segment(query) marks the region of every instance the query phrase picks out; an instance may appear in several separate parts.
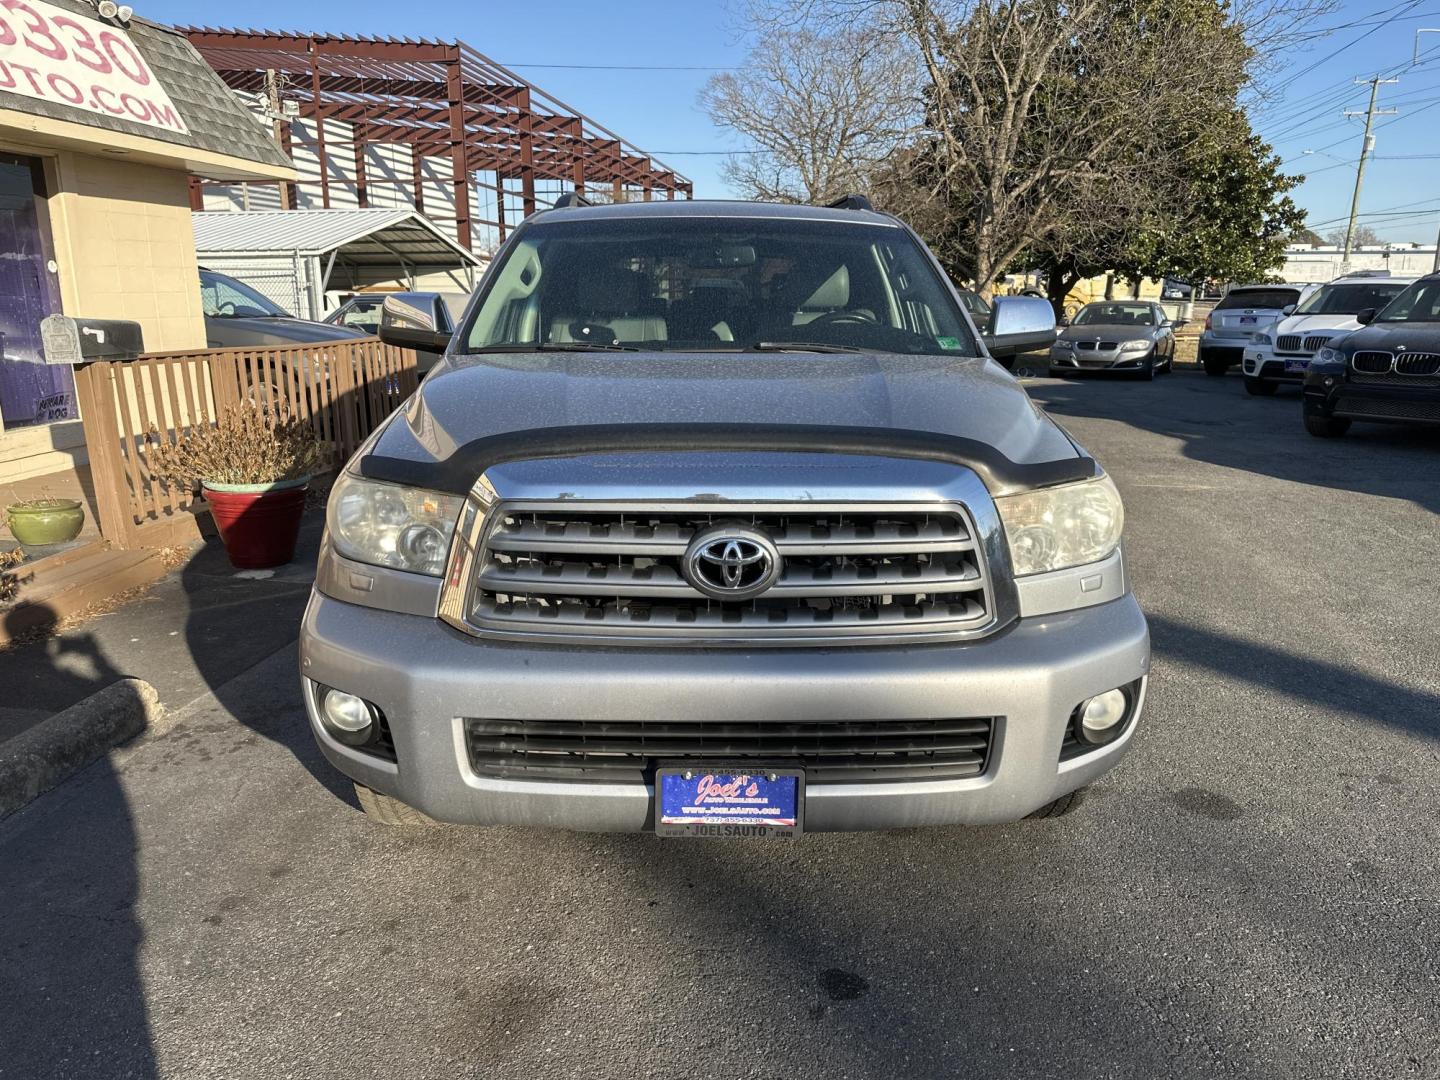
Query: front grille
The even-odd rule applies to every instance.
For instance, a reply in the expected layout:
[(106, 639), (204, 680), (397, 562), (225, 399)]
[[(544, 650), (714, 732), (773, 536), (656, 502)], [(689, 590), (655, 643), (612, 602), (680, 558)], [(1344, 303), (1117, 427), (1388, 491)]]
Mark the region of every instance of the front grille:
[[(573, 503), (560, 506), (503, 505), (494, 512), (477, 561), (466, 624), (479, 633), (566, 636), (680, 644), (743, 644), (773, 640), (819, 644), (840, 638), (973, 634), (989, 628), (992, 610), (983, 555), (967, 516), (952, 504), (896, 509), (751, 504), (700, 510), (613, 503), (605, 509), (575, 509)], [(693, 586), (681, 570), (688, 544), (697, 533), (724, 524), (742, 525), (767, 534), (780, 554), (783, 568), (774, 585), (755, 599), (736, 602), (715, 600)]]
[(1392, 367), (1393, 357), (1391, 353), (1374, 351), (1359, 351), (1354, 354), (1351, 361), (1352, 370), (1359, 373), (1382, 373), (1389, 372)]
[(1077, 350), (1088, 351), (1115, 351), (1118, 347), (1118, 342), (1114, 341), (1078, 341), (1075, 346)]
[(493, 777), (634, 783), (651, 779), (657, 763), (671, 760), (693, 764), (742, 765), (747, 762), (805, 769), (807, 781), (831, 783), (913, 779), (957, 779), (982, 775), (988, 762), (994, 718), (826, 721), (813, 723), (541, 720), (466, 719), (465, 726), (471, 766), (477, 774)]
[(1395, 355), (1394, 368), (1396, 373), (1405, 376), (1432, 376), (1440, 374), (1440, 354), (1426, 353), (1408, 353)]
[(1312, 354), (1328, 344), (1330, 340), (1329, 335), (1318, 335), (1304, 336), (1293, 334), (1286, 334), (1277, 336), (1275, 346), (1276, 350), (1283, 353), (1298, 354)]
[(1418, 389), (1440, 388), (1440, 375), (1402, 374), (1394, 370), (1389, 370), (1379, 373), (1367, 373), (1351, 372), (1350, 381), (1357, 385), (1385, 385), (1410, 387)]
[(1335, 414), (1349, 417), (1440, 422), (1440, 401), (1434, 400), (1376, 399), (1342, 394), (1338, 398), (1334, 407)]

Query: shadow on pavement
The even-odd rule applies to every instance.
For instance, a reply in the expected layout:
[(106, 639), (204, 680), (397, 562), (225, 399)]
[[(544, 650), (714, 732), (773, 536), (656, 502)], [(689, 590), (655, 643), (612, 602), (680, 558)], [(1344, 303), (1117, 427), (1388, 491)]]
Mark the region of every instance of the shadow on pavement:
[[(0, 908), (4, 921), (0, 952), (0, 1075), (29, 1078), (149, 1078), (157, 1076), (139, 956), (144, 934), (135, 909), (138, 896), (137, 838), (128, 801), (112, 761), (106, 756), (0, 824)], [(90, 634), (72, 633), (42, 643), (50, 665), (46, 677), (75, 701), (125, 678)], [(50, 636), (57, 625), (52, 621), (37, 632)], [(0, 666), (6, 665), (6, 653), (0, 650)]]
[(1093, 376), (1027, 385), (1028, 393), (1062, 424), (1069, 416), (1110, 420), (1179, 440), (1188, 459), (1308, 485), (1409, 500), (1434, 513), (1440, 513), (1440, 475), (1436, 472), (1440, 429), (1358, 423), (1341, 439), (1319, 439), (1304, 431), (1297, 392), (1285, 388), (1271, 399), (1248, 396), (1239, 377), (1213, 378), (1194, 371), (1178, 371), (1148, 384)]

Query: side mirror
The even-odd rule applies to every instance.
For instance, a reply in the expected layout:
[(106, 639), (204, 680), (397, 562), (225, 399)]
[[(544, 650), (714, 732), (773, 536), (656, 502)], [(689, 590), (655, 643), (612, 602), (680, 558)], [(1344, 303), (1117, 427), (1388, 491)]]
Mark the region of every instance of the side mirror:
[(1020, 295), (995, 298), (989, 331), (981, 336), (992, 357), (1012, 356), (1021, 352), (1049, 348), (1057, 338), (1056, 319), (1049, 301), (1041, 298)]
[(1161, 328), (1169, 328), (1175, 325), (1173, 321), (1167, 318), (1159, 324)]
[(1376, 308), (1372, 307), (1364, 309), (1357, 313), (1355, 317), (1357, 322), (1363, 326), (1371, 324), (1374, 320), (1378, 312)]
[(1282, 308), (1282, 315), (1287, 316), (1291, 315), (1295, 310), (1297, 305), (1293, 304), (1289, 304)]
[(447, 349), (451, 338), (449, 333), (427, 329), (394, 325), (387, 325), (382, 322), (378, 330), (378, 337), (384, 342), (393, 346), (415, 350), (419, 352), (442, 353)]

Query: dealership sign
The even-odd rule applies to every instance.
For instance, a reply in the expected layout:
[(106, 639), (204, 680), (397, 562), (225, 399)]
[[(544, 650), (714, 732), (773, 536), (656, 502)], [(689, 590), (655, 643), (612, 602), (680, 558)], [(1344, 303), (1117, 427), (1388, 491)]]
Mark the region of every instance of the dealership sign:
[(81, 16), (39, 0), (0, 0), (0, 90), (186, 135), (189, 131), (175, 106), (128, 35), (114, 26)]

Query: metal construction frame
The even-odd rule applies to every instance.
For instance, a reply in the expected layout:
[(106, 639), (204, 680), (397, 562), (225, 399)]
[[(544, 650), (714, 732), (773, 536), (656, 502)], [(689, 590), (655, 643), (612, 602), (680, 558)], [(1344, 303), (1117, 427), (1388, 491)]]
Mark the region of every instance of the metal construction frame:
[[(693, 198), (693, 183), (640, 149), (464, 43), (272, 31), (191, 27), (180, 29), (230, 88), (264, 99), (283, 149), (292, 154), (290, 115), (315, 121), (318, 178), (303, 183), (318, 186), (320, 206), (331, 208), (330, 153), (345, 153), (359, 207), (370, 206), (369, 188), (380, 181), (367, 176), (365, 147), (376, 144), (409, 146), (413, 165), (409, 199), (424, 214), (423, 157), (450, 158), (458, 242), (471, 250), (478, 226), (491, 226), (502, 242), (508, 230), (538, 208), (537, 181), (556, 183), (590, 197), (616, 200)], [(326, 120), (349, 124), (354, 136), (342, 146), (326, 147)], [(471, 196), (493, 192), (495, 218), (474, 214)], [(203, 208), (203, 181), (193, 180), (192, 207)], [(281, 203), (296, 206), (293, 184)], [(492, 174), (494, 183), (484, 182), (477, 174)]]

